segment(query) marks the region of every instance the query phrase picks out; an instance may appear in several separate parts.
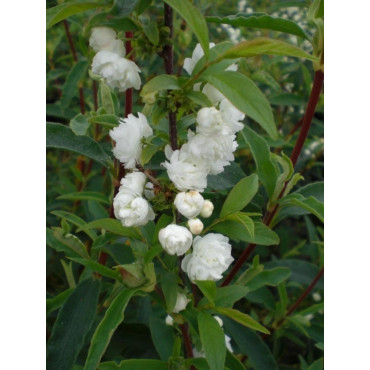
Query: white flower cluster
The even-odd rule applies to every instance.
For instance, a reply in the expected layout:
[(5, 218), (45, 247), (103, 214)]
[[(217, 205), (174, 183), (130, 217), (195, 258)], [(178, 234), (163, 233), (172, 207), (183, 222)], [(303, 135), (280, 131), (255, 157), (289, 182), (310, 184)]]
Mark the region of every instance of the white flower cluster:
[(98, 27), (93, 29), (89, 40), (89, 44), (94, 50), (97, 53), (93, 59), (92, 66), (92, 73), (100, 75), (112, 89), (116, 88), (120, 91), (124, 91), (130, 88), (140, 89), (141, 83), (139, 73), (141, 72), (138, 66), (131, 60), (124, 58), (126, 51), (123, 42), (117, 38), (117, 34), (113, 29), (106, 27)]
[[(242, 120), (246, 116), (236, 108), (215, 88), (211, 84), (206, 84), (202, 91), (207, 96), (214, 106), (200, 109), (196, 118), (196, 134), (189, 129), (188, 136), (188, 142), (183, 145), (179, 150), (174, 151), (168, 146), (166, 149), (166, 156), (168, 160), (163, 165), (167, 170), (168, 176), (177, 188), (181, 191), (192, 190), (203, 191), (207, 186), (207, 176), (220, 174), (229, 163), (234, 160), (234, 152), (238, 145), (235, 139), (235, 134), (243, 128)], [(184, 62), (184, 68), (190, 75), (196, 64), (204, 54), (200, 45), (198, 44), (195, 49), (191, 58), (186, 58)], [(227, 70), (236, 70), (236, 65), (231, 65)], [(211, 48), (215, 44), (210, 44)]]
[(118, 192), (113, 201), (114, 213), (116, 218), (121, 221), (122, 225), (126, 227), (130, 227), (144, 225), (150, 220), (154, 220), (155, 215), (148, 201), (142, 197), (143, 192), (146, 181), (146, 175), (141, 172), (133, 172), (128, 174), (123, 178), (121, 180), (121, 185)]

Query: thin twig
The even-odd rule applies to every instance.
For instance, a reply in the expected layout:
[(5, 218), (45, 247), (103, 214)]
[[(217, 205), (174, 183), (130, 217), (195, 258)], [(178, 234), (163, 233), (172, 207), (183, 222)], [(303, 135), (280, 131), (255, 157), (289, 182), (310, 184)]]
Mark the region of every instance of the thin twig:
[(191, 343), (189, 335), (188, 330), (187, 324), (181, 324), (180, 327), (182, 333), (183, 339), (184, 337), (185, 346), (188, 358), (192, 358), (194, 357)]

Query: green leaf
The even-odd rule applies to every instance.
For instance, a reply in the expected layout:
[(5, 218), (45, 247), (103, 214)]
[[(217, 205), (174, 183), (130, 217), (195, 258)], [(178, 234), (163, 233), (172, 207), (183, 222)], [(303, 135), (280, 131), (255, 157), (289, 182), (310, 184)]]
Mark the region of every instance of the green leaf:
[(277, 245), (280, 241), (278, 235), (273, 231), (261, 222), (254, 222), (254, 237), (247, 233), (245, 227), (241, 223), (230, 220), (225, 220), (225, 221), (215, 224), (211, 229), (218, 232), (223, 234), (236, 241), (243, 241), (260, 245)]
[(86, 230), (95, 228), (99, 229), (103, 229), (107, 231), (111, 232), (117, 235), (124, 236), (131, 238), (136, 239), (140, 238), (137, 228), (130, 227), (130, 228), (122, 226), (122, 224), (117, 220), (109, 218), (105, 218), (101, 219), (95, 220), (79, 228), (79, 230)]
[(251, 201), (258, 190), (258, 175), (254, 174), (239, 181), (233, 188), (226, 199), (221, 209), (220, 218), (223, 218), (228, 215), (235, 212), (242, 210)]
[(206, 356), (207, 361), (209, 365), (211, 370), (223, 370), (225, 361), (226, 353), (226, 349), (224, 333), (222, 329), (216, 320), (209, 314), (201, 310), (198, 314), (198, 323), (200, 339)]
[(242, 364), (240, 360), (229, 351), (227, 351), (226, 354), (226, 360), (225, 367), (229, 369), (236, 370), (245, 370), (245, 366)]
[(238, 27), (246, 27), (272, 30), (286, 33), (295, 35), (303, 38), (309, 40), (309, 38), (305, 31), (294, 22), (286, 19), (274, 17), (268, 15), (264, 13), (253, 13), (249, 14), (241, 13), (237, 13), (239, 14), (222, 17), (210, 16), (206, 17), (207, 22), (221, 24), (229, 24)]
[(134, 31), (138, 30), (137, 24), (129, 17), (115, 17), (111, 18), (112, 16), (106, 12), (101, 12), (91, 18), (88, 25), (88, 29), (95, 27), (101, 27), (103, 26), (112, 28), (117, 31)]
[(73, 15), (86, 11), (86, 10), (98, 8), (104, 6), (104, 4), (98, 3), (82, 3), (73, 1), (69, 1), (69, 2), (61, 4), (46, 10), (46, 29), (48, 29), (57, 23)]
[(226, 166), (221, 174), (215, 175), (209, 175), (207, 179), (208, 189), (217, 190), (223, 190), (232, 188), (235, 184), (246, 176), (246, 175), (238, 164), (233, 162), (228, 166)]
[(276, 363), (275, 359), (266, 343), (264, 341), (259, 334), (227, 318), (223, 318), (225, 328), (235, 342), (236, 342), (242, 353), (247, 355), (251, 365), (252, 365), (255, 370), (277, 370), (279, 369)]
[(156, 23), (154, 22), (149, 22), (148, 24), (144, 25), (143, 26), (143, 30), (148, 39), (153, 45), (157, 46), (159, 42), (159, 31)]
[(141, 90), (140, 95), (144, 101), (146, 101), (151, 104), (155, 103), (154, 102), (154, 97), (158, 91), (165, 90), (176, 90), (180, 89), (177, 77), (172, 75), (163, 74), (155, 77), (150, 80), (145, 84)]
[(217, 73), (204, 75), (204, 77), (208, 82), (225, 95), (233, 104), (237, 108), (254, 120), (267, 132), (272, 139), (276, 140), (278, 136), (274, 119), (271, 107), (265, 96), (253, 81), (246, 76), (238, 72), (227, 71)]
[(306, 59), (317, 62), (319, 59), (316, 57), (307, 53), (301, 49), (280, 40), (266, 38), (260, 37), (262, 38), (256, 38), (250, 41), (244, 41), (227, 50), (225, 54), (224, 53), (224, 58), (228, 58), (231, 59), (241, 57), (251, 57), (264, 54), (271, 55), (292, 56)]
[(112, 279), (119, 280), (120, 280), (120, 274), (117, 270), (113, 270), (97, 262), (89, 260), (78, 258), (70, 258), (71, 260), (84, 266), (90, 269), (95, 272), (97, 272), (103, 276), (105, 276)]
[(191, 90), (187, 92), (186, 91), (186, 96), (195, 103), (203, 107), (211, 107), (212, 105), (212, 103), (207, 96), (203, 93), (199, 91), (195, 91)]
[(69, 288), (56, 296), (52, 298), (47, 299), (46, 302), (46, 317), (47, 317), (53, 312), (62, 306), (66, 300), (71, 294), (74, 290), (73, 288)]
[(59, 252), (63, 252), (69, 257), (76, 257), (89, 258), (89, 256), (85, 246), (75, 235), (70, 234), (66, 234), (62, 228), (54, 227), (50, 229), (47, 228), (47, 244)]
[(196, 284), (203, 294), (208, 300), (213, 307), (215, 305), (214, 300), (216, 296), (216, 285), (214, 281), (195, 281)]
[(147, 145), (143, 147), (140, 158), (140, 162), (142, 166), (143, 166), (149, 162), (154, 155), (158, 152), (160, 148), (158, 146), (154, 145)]
[(237, 310), (230, 308), (224, 308), (218, 307), (214, 309), (219, 312), (221, 314), (231, 318), (232, 319), (237, 322), (249, 328), (266, 334), (270, 334), (269, 330), (264, 327), (261, 325), (250, 316)]
[(252, 219), (246, 214), (242, 212), (236, 212), (238, 213), (231, 214), (227, 216), (226, 215), (226, 219), (235, 221), (243, 225), (245, 229), (252, 239), (253, 237), (254, 239), (254, 223)]
[(114, 362), (106, 362), (102, 363), (98, 366), (98, 370), (115, 370), (119, 369), (124, 370), (141, 370), (145, 369), (156, 370), (168, 370), (168, 366), (167, 362), (162, 361), (158, 360), (146, 359), (131, 359), (127, 360), (122, 360), (119, 365)]
[(76, 192), (67, 194), (63, 194), (56, 198), (59, 199), (63, 199), (76, 201), (79, 200), (92, 200), (98, 202), (100, 202), (106, 204), (110, 204), (109, 200), (107, 198), (104, 194), (97, 192), (89, 191), (86, 191), (82, 192)]
[(47, 349), (47, 368), (51, 370), (70, 370), (72, 367), (84, 343), (85, 338), (93, 323), (96, 312), (100, 287), (100, 282), (92, 279), (86, 279), (81, 282), (70, 295), (59, 312), (54, 326), (52, 334), (48, 342)]
[(280, 207), (289, 207), (296, 206), (302, 208), (316, 216), (321, 222), (324, 222), (324, 204), (316, 199), (315, 197), (311, 196), (307, 198), (300, 194), (295, 193), (286, 196), (279, 201)]
[(177, 284), (177, 275), (172, 272), (170, 272), (163, 275), (162, 274), (161, 281), (161, 287), (166, 301), (167, 311), (168, 313), (172, 313), (177, 301), (177, 293), (178, 289)]
[(233, 304), (247, 295), (249, 291), (249, 288), (243, 286), (233, 285), (234, 286), (229, 286), (218, 288), (217, 289), (215, 301), (215, 305), (218, 307), (232, 307)]
[(175, 338), (174, 332), (172, 327), (167, 325), (163, 319), (156, 318), (153, 315), (150, 319), (149, 325), (154, 345), (161, 360), (167, 361), (171, 357), (174, 344)]
[(109, 10), (109, 14), (121, 16), (127, 16), (131, 14), (131, 13), (134, 9), (136, 5), (138, 0), (114, 0), (114, 4), (112, 8)]
[(243, 280), (238, 280), (238, 284), (244, 284), (252, 291), (256, 290), (265, 285), (272, 286), (276, 286), (278, 285), (290, 277), (291, 273), (290, 269), (281, 267), (270, 270), (265, 270), (261, 272), (251, 279), (246, 283), (243, 283)]
[(309, 366), (307, 370), (322, 370), (324, 367), (324, 360), (322, 356), (321, 358), (317, 360)]
[(90, 125), (90, 123), (86, 117), (83, 114), (79, 113), (78, 115), (73, 118), (70, 122), (70, 127), (74, 134), (79, 136), (86, 135), (88, 129)]
[[(53, 214), (59, 217), (63, 218), (72, 224), (77, 226), (80, 227), (84, 225), (86, 225), (86, 223), (83, 219), (72, 213), (64, 211), (52, 211), (51, 214)], [(93, 240), (95, 240), (97, 236), (96, 233), (92, 230), (84, 230), (85, 233)]]
[(192, 30), (196, 36), (204, 52), (206, 58), (208, 58), (209, 52), (209, 44), (208, 27), (206, 21), (204, 17), (198, 9), (192, 4), (188, 1), (178, 0), (165, 0), (166, 3), (179, 13), (181, 17), (185, 20), (187, 24)]
[(115, 114), (114, 104), (112, 96), (110, 89), (103, 79), (100, 80), (99, 90), (99, 94), (101, 101), (102, 106), (108, 115), (109, 114)]
[(102, 320), (99, 324), (92, 338), (84, 368), (84, 370), (95, 370), (97, 367), (115, 331), (124, 318), (124, 311), (130, 299), (135, 292), (135, 290), (122, 290), (113, 301), (107, 310)]
[(268, 145), (264, 138), (248, 127), (246, 125), (241, 133), (249, 147), (252, 153), (256, 166), (259, 179), (262, 183), (266, 190), (269, 197), (271, 198), (273, 195), (279, 172), (276, 164), (272, 161), (270, 150)]
[(100, 115), (89, 117), (88, 121), (95, 124), (99, 124), (108, 128), (111, 129), (115, 127), (119, 124), (119, 118), (116, 116), (112, 114), (103, 114), (101, 115)]
[(102, 148), (99, 143), (98, 143), (91, 138), (86, 136), (76, 136), (69, 127), (58, 123), (48, 123), (46, 125), (46, 146), (50, 148), (55, 148), (62, 149), (74, 152), (85, 156), (97, 161), (106, 167), (108, 167), (112, 163), (111, 159)]
[(69, 106), (72, 99), (78, 90), (78, 83), (86, 74), (87, 69), (89, 65), (88, 61), (84, 60), (79, 60), (81, 61), (76, 62), (68, 74), (65, 82), (62, 89), (62, 96), (60, 100), (61, 108), (65, 108)]

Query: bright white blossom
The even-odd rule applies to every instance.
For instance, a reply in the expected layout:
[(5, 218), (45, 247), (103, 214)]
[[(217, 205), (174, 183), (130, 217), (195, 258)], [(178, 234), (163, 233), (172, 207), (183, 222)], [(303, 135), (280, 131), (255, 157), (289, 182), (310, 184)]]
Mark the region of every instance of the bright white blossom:
[(187, 305), (190, 301), (191, 300), (187, 298), (185, 294), (181, 293), (177, 293), (177, 300), (175, 306), (173, 310), (174, 313), (178, 313), (186, 308)]
[(113, 89), (117, 88), (118, 90), (123, 92), (132, 87), (138, 90), (141, 85), (141, 80), (139, 74), (141, 72), (138, 66), (132, 61), (122, 57), (114, 52), (105, 50), (101, 50), (94, 56), (92, 64), (92, 73), (99, 75), (104, 78), (107, 84)]
[(158, 238), (160, 243), (163, 248), (168, 254), (172, 255), (176, 254), (176, 255), (180, 256), (184, 254), (190, 249), (193, 239), (191, 232), (185, 227), (174, 224), (170, 224), (164, 228), (159, 231)]
[(226, 271), (234, 259), (231, 255), (231, 246), (229, 243), (229, 239), (221, 234), (210, 233), (202, 237), (195, 237), (193, 244), (193, 252), (185, 257), (182, 262), (181, 267), (188, 275), (191, 280), (212, 280), (216, 281), (222, 279), (222, 273)]
[(153, 135), (153, 130), (148, 124), (146, 117), (142, 114), (138, 112), (138, 119), (133, 114), (129, 114), (127, 118), (120, 120), (120, 124), (109, 132), (111, 138), (117, 143), (113, 150), (115, 157), (129, 169), (134, 168), (139, 161), (142, 149), (141, 138)]
[(192, 191), (186, 192), (181, 192), (177, 194), (174, 203), (178, 211), (184, 216), (189, 219), (196, 218), (194, 217), (198, 216), (203, 206), (204, 200), (201, 194), (197, 191)]
[(235, 133), (239, 131), (244, 127), (243, 123), (238, 121), (242, 121), (245, 117), (245, 114), (238, 110), (229, 100), (225, 99), (223, 99), (220, 104), (220, 110), (222, 117), (223, 121), (227, 123), (228, 127), (229, 126), (232, 133)]
[(207, 186), (207, 177), (209, 166), (206, 162), (198, 158), (192, 156), (187, 150), (187, 144), (184, 144), (181, 149), (171, 152), (167, 150), (166, 154), (169, 161), (162, 164), (167, 170), (168, 175), (170, 179), (174, 184), (178, 190), (183, 191), (192, 190), (203, 191)]
[(125, 55), (125, 48), (123, 43), (121, 40), (117, 39), (117, 35), (115, 31), (111, 28), (107, 27), (97, 27), (92, 29), (91, 35), (89, 41), (90, 46), (94, 49), (95, 52), (100, 52), (98, 51), (104, 50), (112, 52), (122, 57)]
[(122, 178), (120, 182), (121, 184), (119, 191), (129, 190), (138, 195), (142, 195), (144, 189), (144, 185), (146, 181), (146, 176), (144, 173), (140, 172), (134, 172), (126, 174), (126, 176)]
[(197, 235), (198, 235), (203, 231), (203, 227), (204, 227), (202, 222), (200, 219), (196, 218), (197, 219), (190, 219), (187, 224), (192, 234)]
[(129, 190), (120, 190), (116, 196), (113, 201), (114, 213), (116, 218), (121, 221), (122, 225), (126, 227), (139, 226), (144, 225), (150, 220), (154, 220), (155, 215), (148, 201)]
[(233, 350), (230, 341), (231, 343), (231, 338), (227, 335), (225, 335), (225, 343), (227, 350), (229, 350), (232, 354), (233, 352)]
[[(192, 55), (192, 58), (185, 58), (183, 68), (187, 71), (189, 75), (191, 75), (197, 62), (204, 56), (204, 52), (200, 44), (198, 43), (195, 48)], [(209, 48), (212, 48), (216, 45), (213, 43), (209, 43)]]
[(165, 321), (166, 325), (171, 326), (173, 326), (174, 321), (172, 317), (169, 315), (167, 315), (165, 319)]
[(212, 202), (208, 200), (205, 200), (203, 204), (202, 211), (201, 209), (200, 215), (201, 217), (206, 218), (210, 217), (211, 216), (214, 209), (214, 206)]
[(214, 107), (206, 107), (199, 110), (197, 114), (196, 120), (197, 124), (197, 132), (206, 135), (223, 134), (223, 133), (227, 134), (229, 133), (228, 129), (223, 120), (222, 115), (220, 111)]
[(207, 96), (214, 106), (216, 106), (218, 105), (220, 101), (221, 101), (226, 98), (225, 97), (221, 92), (212, 85), (208, 83), (203, 87), (203, 88), (202, 92)]
[(235, 139), (235, 135), (206, 135), (199, 133), (195, 135), (189, 130), (188, 137), (188, 150), (193, 157), (200, 158), (209, 164), (209, 174), (216, 175), (223, 172), (225, 166), (229, 165), (231, 161), (234, 161), (234, 157), (233, 153), (236, 149), (238, 145)]

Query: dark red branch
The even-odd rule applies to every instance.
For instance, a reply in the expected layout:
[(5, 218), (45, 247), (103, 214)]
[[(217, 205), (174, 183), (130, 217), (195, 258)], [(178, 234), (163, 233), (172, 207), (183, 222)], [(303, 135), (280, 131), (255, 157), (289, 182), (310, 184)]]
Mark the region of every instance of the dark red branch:
[(189, 358), (193, 358), (194, 357), (191, 343), (188, 331), (187, 324), (181, 324), (180, 327), (184, 341), (187, 354), (188, 359)]

